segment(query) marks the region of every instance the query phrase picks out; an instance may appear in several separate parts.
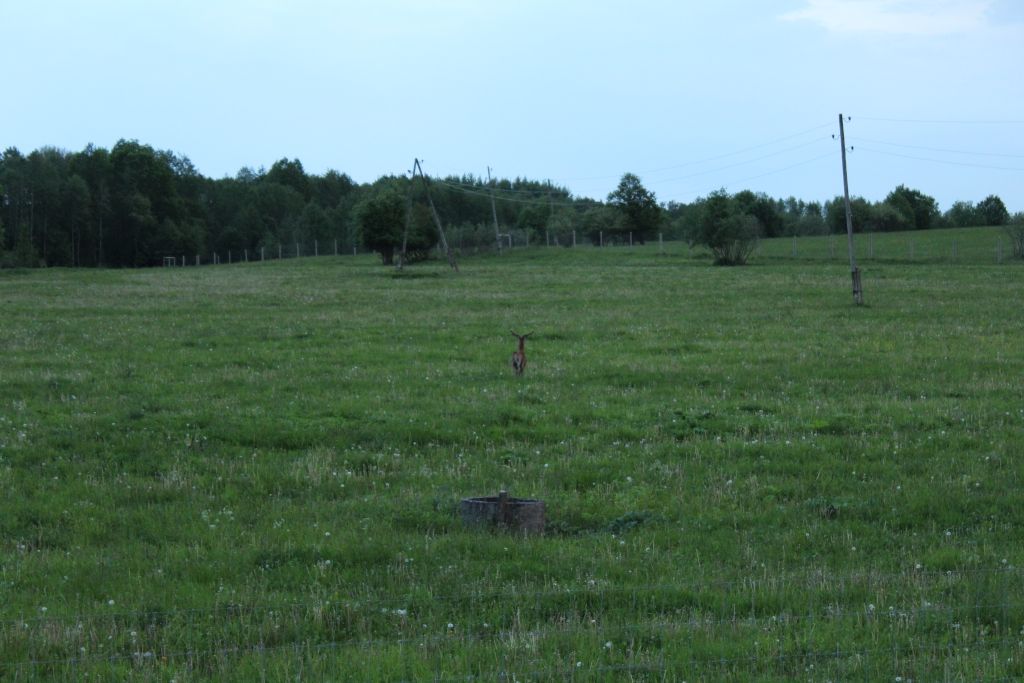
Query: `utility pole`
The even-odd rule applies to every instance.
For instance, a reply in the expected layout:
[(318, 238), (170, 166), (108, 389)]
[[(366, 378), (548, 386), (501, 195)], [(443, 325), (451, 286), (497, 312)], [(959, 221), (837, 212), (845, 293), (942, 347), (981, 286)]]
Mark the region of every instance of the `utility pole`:
[(502, 247), (496, 210), (493, 188), (491, 184), (491, 168), (487, 166), (488, 184), (490, 191), (491, 206), (496, 238), (496, 244), (499, 255), (502, 251)]
[(852, 213), (849, 195), (843, 115), (839, 113), (839, 121), (842, 165), (847, 234), (848, 234), (848, 246), (854, 301), (857, 305), (863, 305), (863, 296), (860, 271), (857, 267), (854, 253), (853, 236)]
[(424, 174), (419, 160), (417, 157), (414, 161), (413, 173), (418, 172), (421, 180), (424, 184), (431, 213), (438, 231), (442, 247), (446, 254), (449, 266), (458, 273), (458, 267), (453, 253), (448, 244), (442, 225), (431, 196), (430, 191), (429, 179)]

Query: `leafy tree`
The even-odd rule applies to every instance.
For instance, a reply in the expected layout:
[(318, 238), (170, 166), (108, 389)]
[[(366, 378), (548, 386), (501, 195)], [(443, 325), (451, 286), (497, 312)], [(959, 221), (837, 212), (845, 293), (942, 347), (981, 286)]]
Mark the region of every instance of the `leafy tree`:
[(577, 213), (574, 209), (565, 207), (557, 210), (551, 214), (548, 223), (548, 230), (554, 244), (565, 246), (572, 246), (572, 236), (577, 224)]
[[(850, 201), (853, 232), (863, 232), (873, 227), (871, 222), (874, 214), (871, 204), (862, 197), (851, 197)], [(846, 213), (844, 197), (837, 197), (826, 204), (826, 222), (830, 232), (835, 234), (846, 233)]]
[(402, 249), (407, 213), (411, 214), (406, 249), (412, 260), (422, 259), (437, 242), (428, 208), (422, 203), (415, 203), (409, 208), (405, 194), (399, 190), (405, 179), (385, 179), (376, 190), (360, 201), (355, 207), (354, 212), (361, 242), (367, 247), (379, 253), (384, 265), (393, 265), (395, 253)]
[(551, 210), (549, 204), (543, 203), (532, 203), (524, 206), (520, 211), (515, 224), (516, 229), (527, 232), (531, 243), (543, 242), (544, 234), (548, 224), (551, 214)]
[(600, 245), (603, 236), (607, 239), (614, 235), (625, 233), (625, 218), (622, 212), (614, 208), (602, 205), (597, 205), (589, 208), (581, 215), (579, 223), (583, 232), (593, 245)]
[(869, 224), (870, 230), (885, 232), (909, 230), (913, 225), (911, 216), (905, 211), (901, 210), (899, 202), (894, 203), (886, 201), (872, 207)]
[(395, 251), (401, 248), (406, 211), (406, 201), (394, 188), (385, 188), (360, 201), (355, 208), (355, 215), (359, 230), (360, 241), (369, 248), (379, 253), (384, 265), (393, 265)]
[(70, 232), (70, 239), (66, 245), (60, 245), (70, 252), (68, 265), (75, 266), (82, 265), (81, 249), (83, 238), (90, 221), (91, 194), (87, 183), (79, 174), (73, 174), (66, 181), (62, 189), (62, 206), (61, 210)]
[(610, 193), (607, 199), (610, 204), (622, 213), (624, 220), (622, 227), (623, 231), (633, 233), (633, 239), (641, 243), (655, 236), (662, 221), (662, 209), (657, 203), (655, 195), (643, 186), (639, 177), (631, 173), (626, 173), (622, 177), (616, 190)]
[(756, 217), (761, 227), (763, 237), (773, 237), (781, 235), (784, 222), (775, 202), (763, 193), (756, 194), (748, 190), (744, 190), (735, 194), (733, 200), (739, 213), (751, 215)]
[(916, 190), (908, 188), (901, 184), (894, 189), (886, 198), (885, 203), (889, 203), (906, 216), (913, 229), (923, 230), (932, 228), (936, 219), (941, 215), (935, 199)]
[(815, 235), (827, 232), (823, 208), (821, 204), (817, 202), (809, 202), (804, 205), (795, 228), (795, 234), (802, 235)]
[(311, 201), (306, 204), (299, 219), (299, 233), (304, 241), (316, 241), (324, 245), (331, 235), (331, 226), (327, 213), (317, 204)]
[(275, 183), (289, 187), (297, 192), (306, 200), (310, 198), (312, 191), (311, 183), (299, 159), (290, 160), (285, 158), (275, 162), (263, 179), (265, 182)]
[(951, 227), (975, 227), (983, 224), (983, 220), (973, 203), (968, 201), (956, 201), (945, 214), (946, 220)]
[(983, 225), (990, 226), (998, 226), (1005, 225), (1009, 220), (1009, 214), (1002, 200), (997, 195), (990, 195), (977, 204), (976, 210)]
[(710, 194), (702, 203), (701, 213), (696, 226), (696, 233), (691, 236), (691, 242), (705, 246), (711, 250), (718, 265), (744, 265), (756, 246), (762, 229), (757, 218), (745, 210), (744, 206), (733, 198), (723, 189)]

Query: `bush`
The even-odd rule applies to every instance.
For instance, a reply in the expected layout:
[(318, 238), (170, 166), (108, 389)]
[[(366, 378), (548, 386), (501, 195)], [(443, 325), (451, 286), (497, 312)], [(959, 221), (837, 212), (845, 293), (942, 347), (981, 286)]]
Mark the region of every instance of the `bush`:
[(762, 231), (762, 226), (756, 217), (743, 211), (733, 198), (723, 190), (718, 190), (702, 202), (702, 209), (696, 224), (695, 231), (690, 240), (691, 243), (705, 246), (712, 251), (717, 265), (744, 265), (755, 248)]

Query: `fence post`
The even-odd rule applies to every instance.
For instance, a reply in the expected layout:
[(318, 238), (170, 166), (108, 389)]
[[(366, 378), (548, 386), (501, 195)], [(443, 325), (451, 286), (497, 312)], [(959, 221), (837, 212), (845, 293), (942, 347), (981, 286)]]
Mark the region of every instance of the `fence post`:
[(334, 255), (337, 256), (338, 254), (338, 243), (336, 238), (334, 241)]
[(576, 232), (574, 229), (572, 232), (572, 245), (575, 249), (576, 245)]
[(283, 248), (281, 243), (279, 243), (278, 248), (279, 254), (278, 256), (279, 260), (282, 259)]
[(631, 230), (629, 233), (629, 246), (632, 247), (633, 245), (633, 234)]
[(200, 256), (198, 253), (196, 256), (196, 266), (199, 266), (200, 264)]
[(314, 256), (318, 256), (318, 240), (314, 240)]
[(248, 252), (247, 248), (245, 249), (244, 250), (244, 262), (248, 263), (248, 255), (247, 257)]
[(300, 252), (300, 247), (299, 243), (296, 243), (296, 258), (300, 257), (301, 253)]
[(231, 264), (232, 262), (232, 254), (231, 250), (228, 250), (228, 263)]
[(659, 233), (659, 252), (660, 254), (664, 254), (663, 238), (663, 233)]
[(599, 246), (603, 247), (603, 231), (599, 231)]
[(261, 247), (260, 254), (261, 252), (261, 256), (260, 260), (263, 261), (265, 260), (265, 247)]

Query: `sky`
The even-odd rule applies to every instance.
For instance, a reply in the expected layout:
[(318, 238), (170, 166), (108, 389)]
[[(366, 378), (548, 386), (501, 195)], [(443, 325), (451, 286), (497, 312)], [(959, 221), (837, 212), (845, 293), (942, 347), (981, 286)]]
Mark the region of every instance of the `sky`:
[(337, 170), (362, 183), (410, 170), (416, 157), (430, 176), (465, 175), (551, 180), (580, 197), (604, 199), (625, 172), (635, 173), (660, 201), (690, 202), (720, 188), (824, 202), (843, 193), (838, 117), (846, 116), (850, 193), (878, 202), (900, 183), (934, 197), (944, 211), (958, 199), (975, 202), (996, 193), (1012, 212), (1024, 210), (1024, 5), (1020, 0), (512, 0), (150, 0), (46, 1), (0, 0), (0, 148), (16, 147), (25, 153), (46, 145), (76, 152), (91, 144), (109, 149), (121, 138), (186, 155), (203, 175), (219, 178), (297, 158), (309, 174)]

